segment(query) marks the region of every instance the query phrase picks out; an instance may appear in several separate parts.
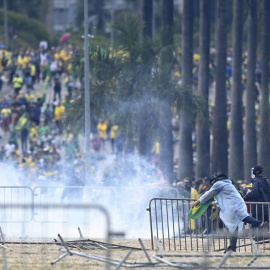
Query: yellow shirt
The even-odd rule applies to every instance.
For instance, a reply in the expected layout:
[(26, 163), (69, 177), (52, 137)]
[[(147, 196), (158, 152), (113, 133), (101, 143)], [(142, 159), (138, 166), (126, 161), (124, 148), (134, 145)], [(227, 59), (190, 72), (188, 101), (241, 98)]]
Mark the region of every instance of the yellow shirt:
[(13, 84), (14, 88), (18, 88), (22, 87), (23, 81), (24, 80), (20, 77), (14, 77), (13, 80)]
[(196, 53), (193, 55), (193, 60), (196, 65), (199, 65), (200, 57), (200, 55)]
[(21, 62), (20, 60), (22, 68), (25, 68), (29, 61), (29, 58), (25, 56), (26, 57), (21, 58)]
[(55, 114), (54, 112), (55, 116), (55, 120), (59, 121), (60, 120), (63, 118), (63, 113), (64, 115), (65, 110), (64, 106), (59, 106), (55, 108)]
[(55, 53), (54, 55), (54, 59), (57, 60), (61, 57), (60, 56), (59, 53)]
[(26, 98), (27, 102), (30, 102), (34, 100), (34, 96), (31, 94), (27, 95), (26, 94)]
[(67, 61), (69, 58), (65, 50), (61, 50), (60, 53), (60, 57), (63, 61)]
[(34, 142), (37, 141), (38, 137), (38, 128), (36, 127), (32, 127), (30, 131), (30, 140)]
[(105, 123), (99, 123), (97, 127), (97, 128), (99, 132), (99, 134), (102, 139), (106, 139), (107, 124)]
[(152, 149), (152, 153), (159, 154), (160, 152), (160, 146), (159, 142), (156, 142)]
[(111, 139), (115, 139), (117, 137), (118, 133), (118, 129), (119, 129), (118, 125), (113, 125), (111, 129), (110, 135)]
[(7, 117), (11, 114), (11, 110), (8, 108), (3, 108), (1, 111), (1, 113), (3, 117)]
[(31, 67), (31, 74), (29, 75), (34, 76), (36, 75), (36, 68), (34, 64), (32, 64)]
[[(191, 199), (195, 199), (195, 200), (199, 199), (199, 195), (197, 191), (195, 190), (197, 189), (191, 188)], [(195, 230), (196, 228), (196, 220), (192, 219), (190, 219), (190, 221), (189, 226), (190, 230)]]

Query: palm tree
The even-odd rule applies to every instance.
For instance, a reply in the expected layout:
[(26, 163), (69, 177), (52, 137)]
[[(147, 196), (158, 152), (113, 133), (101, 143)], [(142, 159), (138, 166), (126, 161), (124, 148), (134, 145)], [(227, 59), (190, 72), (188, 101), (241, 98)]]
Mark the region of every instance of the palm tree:
[[(192, 76), (193, 54), (193, 0), (184, 0), (183, 3), (182, 28), (182, 86), (192, 88)], [(180, 132), (179, 147), (179, 162), (178, 166), (179, 170), (179, 178), (180, 180), (187, 176), (192, 177), (193, 175), (193, 159), (192, 136), (192, 132), (193, 126), (192, 119), (187, 112), (182, 111), (181, 114)]]
[(140, 76), (142, 73), (141, 63), (139, 61), (141, 54), (140, 39), (140, 35), (142, 31), (143, 27), (143, 23), (140, 17), (133, 13), (129, 12), (124, 14), (114, 23), (113, 28), (121, 33), (121, 37), (120, 41), (122, 46), (124, 50), (127, 55), (126, 59), (121, 63), (119, 68), (120, 72), (117, 83), (120, 95), (119, 94), (119, 99), (123, 102), (124, 106), (122, 118), (124, 119), (125, 125), (124, 129), (126, 133), (125, 135), (126, 139), (125, 146), (125, 153), (133, 153), (135, 145), (134, 140), (136, 130), (135, 121), (135, 108), (137, 92), (140, 79)]
[[(209, 0), (201, 0), (200, 3), (200, 52), (199, 75), (199, 84), (198, 86), (199, 92), (204, 99), (208, 107), (209, 85), (209, 60), (210, 38), (210, 15)], [(209, 127), (200, 117), (196, 128), (197, 134), (196, 140), (197, 150), (196, 178), (201, 178), (210, 175), (210, 136)]]
[(227, 43), (226, 10), (227, 0), (218, 0), (218, 16), (217, 20), (216, 43), (216, 89), (214, 114), (213, 127), (213, 141), (212, 164), (211, 172), (220, 171), (226, 174), (228, 169), (228, 153), (227, 130), (227, 108), (226, 85), (226, 55)]
[(257, 39), (257, 0), (249, 0), (248, 25), (248, 53), (247, 76), (246, 94), (245, 115), (245, 126), (244, 133), (245, 137), (244, 142), (244, 176), (246, 180), (250, 178), (250, 170), (257, 162), (256, 134), (256, 130), (255, 101), (255, 75), (256, 61)]
[(270, 1), (264, 0), (263, 5), (262, 13), (263, 11), (262, 28), (262, 42), (261, 40), (262, 48), (261, 56), (262, 62), (262, 74), (260, 104), (260, 123), (259, 144), (258, 159), (259, 163), (265, 167), (265, 175), (270, 177), (270, 169), (268, 165), (269, 163), (269, 149), (270, 151), (269, 144), (269, 86), (268, 88), (269, 80), (269, 63), (270, 29)]
[(229, 170), (229, 174), (232, 178), (237, 179), (243, 179), (244, 175), (243, 150), (243, 144), (242, 105), (242, 69), (241, 71), (242, 63), (242, 39), (243, 17), (243, 0), (234, 0), (233, 31), (233, 71), (232, 78), (233, 78), (232, 89), (231, 119), (230, 140)]

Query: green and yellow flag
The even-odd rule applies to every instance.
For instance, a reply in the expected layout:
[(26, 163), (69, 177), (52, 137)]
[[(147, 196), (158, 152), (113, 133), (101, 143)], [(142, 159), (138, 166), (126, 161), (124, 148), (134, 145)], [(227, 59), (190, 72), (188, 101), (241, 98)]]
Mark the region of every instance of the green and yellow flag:
[(29, 127), (29, 114), (28, 112), (24, 112), (19, 119), (18, 122), (15, 127), (15, 130), (18, 131), (25, 129)]
[(190, 208), (189, 213), (189, 218), (194, 219), (198, 219), (201, 215), (205, 213), (208, 208), (213, 200), (215, 199), (212, 198), (210, 199), (206, 202), (203, 204), (199, 204), (193, 208)]

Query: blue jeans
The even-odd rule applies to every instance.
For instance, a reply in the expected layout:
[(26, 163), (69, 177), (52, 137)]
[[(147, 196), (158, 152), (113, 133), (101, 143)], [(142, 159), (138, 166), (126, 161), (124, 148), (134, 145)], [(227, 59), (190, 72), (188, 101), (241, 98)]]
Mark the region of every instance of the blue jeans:
[(262, 223), (262, 221), (256, 219), (250, 216), (248, 216), (242, 220), (245, 224), (246, 223), (251, 224), (253, 228), (258, 228)]
[[(262, 223), (262, 221), (256, 219), (250, 216), (248, 216), (242, 220), (244, 222), (252, 225), (253, 228), (259, 228)], [(236, 251), (236, 247), (238, 235), (238, 229), (236, 229), (234, 233), (232, 233), (231, 237), (230, 246), (227, 248), (230, 248), (235, 251)]]

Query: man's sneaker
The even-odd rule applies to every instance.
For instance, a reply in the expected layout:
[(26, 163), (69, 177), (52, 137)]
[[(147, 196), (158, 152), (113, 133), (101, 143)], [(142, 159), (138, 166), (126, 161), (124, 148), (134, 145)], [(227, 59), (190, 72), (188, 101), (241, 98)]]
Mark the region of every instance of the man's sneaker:
[(264, 223), (263, 221), (259, 227), (260, 228), (267, 228), (268, 224), (268, 222), (266, 220)]

